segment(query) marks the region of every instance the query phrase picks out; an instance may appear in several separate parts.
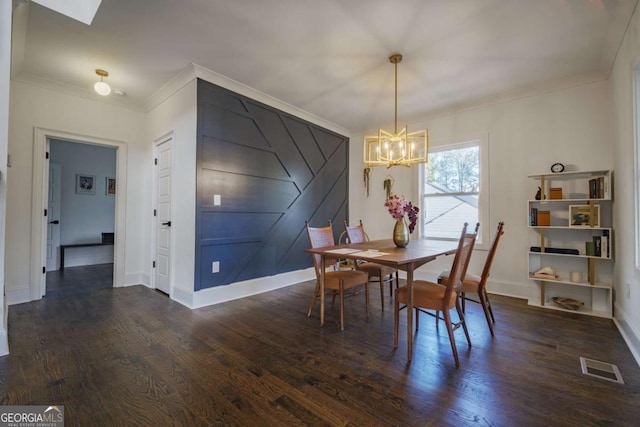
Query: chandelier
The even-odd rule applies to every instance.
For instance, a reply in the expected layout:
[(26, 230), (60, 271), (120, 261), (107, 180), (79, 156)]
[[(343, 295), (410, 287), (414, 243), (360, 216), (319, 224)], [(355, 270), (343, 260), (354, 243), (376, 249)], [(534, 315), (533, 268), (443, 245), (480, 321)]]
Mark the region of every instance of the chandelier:
[(406, 125), (400, 132), (398, 132), (397, 119), (397, 106), (398, 88), (397, 67), (402, 59), (402, 54), (394, 54), (389, 57), (389, 61), (395, 66), (395, 125), (393, 134), (380, 128), (377, 136), (364, 136), (364, 163), (369, 167), (380, 166), (384, 165), (388, 168), (398, 165), (406, 166), (408, 167), (413, 164), (424, 163), (428, 162), (428, 141), (427, 130), (422, 130), (409, 133)]

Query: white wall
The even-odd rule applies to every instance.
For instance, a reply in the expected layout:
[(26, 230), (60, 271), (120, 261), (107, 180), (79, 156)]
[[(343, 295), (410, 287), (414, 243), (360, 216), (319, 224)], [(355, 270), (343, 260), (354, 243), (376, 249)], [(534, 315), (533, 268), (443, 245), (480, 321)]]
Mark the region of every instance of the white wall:
[[(147, 142), (152, 150), (152, 142), (172, 132), (173, 142), (172, 148), (171, 211), (171, 285), (170, 297), (190, 307), (193, 305), (194, 282), (195, 242), (196, 167), (196, 136), (197, 116), (196, 80), (193, 78), (147, 114)], [(147, 211), (152, 210), (151, 199), (146, 207)], [(151, 161), (153, 153), (149, 152), (147, 162)], [(152, 226), (150, 222), (147, 229), (150, 236)], [(148, 246), (147, 252), (151, 253), (152, 247)], [(147, 265), (151, 265), (150, 258)]]
[(9, 149), (12, 165), (8, 170), (6, 247), (12, 248), (5, 255), (5, 289), (8, 303), (22, 302), (30, 299), (29, 290), (31, 282), (39, 279), (30, 275), (30, 260), (33, 249), (31, 245), (31, 201), (33, 166), (34, 129), (38, 127), (77, 135), (79, 139), (90, 137), (124, 142), (123, 149), (127, 150), (128, 162), (125, 166), (127, 181), (133, 184), (125, 188), (119, 186), (119, 191), (125, 191), (126, 217), (122, 238), (124, 242), (124, 276), (120, 285), (143, 283), (144, 255), (149, 250), (144, 240), (144, 230), (148, 221), (148, 210), (150, 203), (150, 170), (148, 147), (144, 132), (146, 116), (141, 112), (17, 82), (12, 82), (11, 87), (9, 134)]
[[(505, 232), (494, 262), (489, 287), (489, 291), (526, 298), (537, 296), (537, 285), (528, 279), (527, 253), (529, 244), (526, 201), (533, 198), (536, 188), (535, 183), (527, 178), (528, 174), (548, 172), (551, 164), (561, 162), (578, 170), (592, 170), (613, 168), (613, 157), (611, 147), (612, 134), (610, 93), (607, 81), (591, 84), (469, 110), (441, 117), (408, 124), (412, 130), (428, 128), (430, 144), (436, 146), (450, 142), (463, 141), (476, 136), (489, 135), (490, 201), (490, 233), (492, 237), (499, 220), (505, 221)], [(374, 169), (371, 179), (371, 196), (366, 199), (362, 177), (362, 135), (352, 137), (350, 156), (350, 222), (362, 219), (371, 238), (390, 238), (394, 222), (383, 207), (384, 197), (382, 182), (389, 172), (395, 179), (394, 191), (418, 201), (417, 168)], [(450, 260), (445, 258), (428, 264), (421, 269), (419, 275), (429, 279), (450, 265)], [(476, 251), (469, 268), (471, 272), (480, 273), (487, 251)]]
[[(58, 140), (50, 140), (50, 162), (61, 165), (61, 191), (60, 222), (60, 244), (92, 243), (101, 242), (103, 232), (114, 232), (115, 224), (115, 196), (106, 194), (106, 177), (116, 178), (116, 148), (77, 143)], [(113, 246), (99, 246), (68, 249), (65, 254), (65, 267), (107, 263), (113, 262)], [(76, 193), (76, 174), (95, 175), (95, 194), (88, 195)]]
[(8, 311), (6, 306), (5, 295), (5, 233), (6, 211), (7, 165), (9, 110), (10, 80), (11, 40), (12, 2), (0, 2), (0, 355), (8, 354), (8, 345), (6, 320)]
[[(614, 153), (616, 166), (614, 203), (615, 249), (616, 262), (614, 273), (616, 280), (616, 297), (614, 307), (614, 314), (616, 321), (636, 359), (640, 364), (640, 290), (640, 271), (635, 266), (635, 239), (639, 238), (635, 233), (633, 188), (634, 176), (634, 150), (633, 73), (634, 67), (640, 63), (640, 12), (636, 9), (612, 71), (611, 84), (613, 99), (614, 133), (612, 148)], [(628, 284), (630, 293), (625, 290)]]

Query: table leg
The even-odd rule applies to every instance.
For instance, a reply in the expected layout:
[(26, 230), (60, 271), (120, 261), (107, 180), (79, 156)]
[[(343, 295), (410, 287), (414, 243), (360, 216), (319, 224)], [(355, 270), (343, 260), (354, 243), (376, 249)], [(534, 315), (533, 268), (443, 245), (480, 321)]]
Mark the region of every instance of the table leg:
[(412, 357), (412, 349), (413, 327), (413, 269), (411, 265), (407, 270), (407, 333), (407, 341), (408, 361), (411, 361)]
[(320, 281), (319, 285), (320, 289), (320, 317), (321, 327), (323, 327), (324, 323), (325, 298), (324, 296), (325, 282), (325, 268), (324, 270), (325, 262), (325, 255), (321, 253), (320, 264), (320, 276), (319, 281)]
[(64, 270), (65, 254), (65, 248), (64, 246), (60, 246), (60, 270)]

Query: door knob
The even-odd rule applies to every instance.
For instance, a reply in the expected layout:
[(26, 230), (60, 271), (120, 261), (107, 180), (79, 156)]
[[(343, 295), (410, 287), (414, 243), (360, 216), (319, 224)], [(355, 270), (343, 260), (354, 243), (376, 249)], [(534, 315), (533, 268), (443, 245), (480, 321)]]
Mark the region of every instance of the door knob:
[(171, 221), (167, 221), (169, 222), (163, 222), (162, 225), (165, 225), (170, 227), (171, 225)]
[(54, 221), (50, 221), (49, 224), (59, 224), (59, 220), (52, 220)]

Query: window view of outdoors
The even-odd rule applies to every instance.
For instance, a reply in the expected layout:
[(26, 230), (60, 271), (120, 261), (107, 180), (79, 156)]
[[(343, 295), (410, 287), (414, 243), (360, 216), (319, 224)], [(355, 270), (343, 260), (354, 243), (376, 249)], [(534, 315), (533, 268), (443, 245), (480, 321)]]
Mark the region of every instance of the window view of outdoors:
[(466, 221), (470, 227), (478, 222), (478, 200), (480, 185), (480, 156), (479, 146), (462, 148), (435, 152), (429, 154), (429, 161), (425, 166), (423, 225), (423, 232), (425, 237), (439, 239), (458, 239), (463, 225)]

